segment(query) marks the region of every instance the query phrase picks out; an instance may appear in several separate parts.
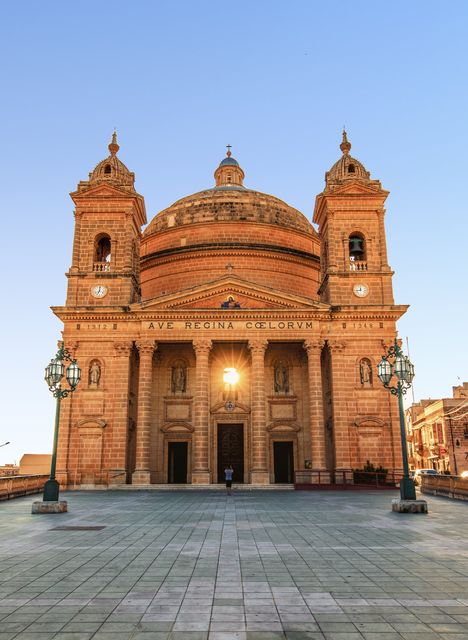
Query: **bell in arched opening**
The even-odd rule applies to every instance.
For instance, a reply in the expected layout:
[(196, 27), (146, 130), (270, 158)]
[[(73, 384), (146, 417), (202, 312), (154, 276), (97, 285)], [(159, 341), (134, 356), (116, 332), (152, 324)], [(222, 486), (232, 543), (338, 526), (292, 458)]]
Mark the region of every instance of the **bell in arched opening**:
[(355, 236), (350, 236), (349, 241), (349, 253), (350, 257), (354, 260), (364, 260), (364, 241), (362, 237), (354, 235)]

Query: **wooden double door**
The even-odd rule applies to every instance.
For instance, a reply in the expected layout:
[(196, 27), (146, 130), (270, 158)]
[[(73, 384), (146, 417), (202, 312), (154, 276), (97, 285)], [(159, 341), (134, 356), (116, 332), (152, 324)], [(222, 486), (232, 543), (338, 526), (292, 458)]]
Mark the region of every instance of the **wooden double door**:
[(218, 424), (217, 441), (217, 475), (218, 483), (223, 483), (225, 480), (224, 469), (230, 464), (233, 468), (234, 472), (233, 477), (233, 482), (240, 483), (244, 482), (244, 424), (228, 423), (230, 424)]

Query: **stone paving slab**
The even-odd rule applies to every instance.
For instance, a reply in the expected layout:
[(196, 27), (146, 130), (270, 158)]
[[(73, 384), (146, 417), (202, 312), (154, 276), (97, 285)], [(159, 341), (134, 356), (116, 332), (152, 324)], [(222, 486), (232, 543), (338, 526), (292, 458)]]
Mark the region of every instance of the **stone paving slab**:
[[(383, 493), (260, 491), (235, 491), (231, 497), (213, 491), (157, 491), (65, 492), (61, 496), (69, 502), (68, 514), (31, 515), (31, 497), (0, 504), (0, 640), (339, 640), (468, 640), (468, 504), (428, 496), (429, 515), (391, 513), (391, 494)], [(51, 530), (57, 527), (103, 526), (101, 530)]]

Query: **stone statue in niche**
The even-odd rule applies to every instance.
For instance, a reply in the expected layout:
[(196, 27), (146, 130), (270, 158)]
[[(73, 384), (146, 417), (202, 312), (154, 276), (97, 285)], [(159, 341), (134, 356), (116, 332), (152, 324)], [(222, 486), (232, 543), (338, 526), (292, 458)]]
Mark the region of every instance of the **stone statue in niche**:
[(88, 376), (89, 386), (92, 387), (98, 387), (100, 383), (101, 375), (101, 368), (98, 362), (94, 360), (91, 364), (89, 368), (89, 372)]
[(289, 393), (289, 374), (288, 370), (283, 361), (279, 361), (275, 366), (274, 375), (274, 385), (275, 393)]
[(373, 376), (371, 362), (365, 358), (360, 361), (360, 381), (362, 387), (371, 387), (373, 383)]
[(172, 393), (185, 393), (186, 390), (187, 374), (185, 366), (180, 362), (175, 364), (172, 368), (171, 375), (171, 389)]

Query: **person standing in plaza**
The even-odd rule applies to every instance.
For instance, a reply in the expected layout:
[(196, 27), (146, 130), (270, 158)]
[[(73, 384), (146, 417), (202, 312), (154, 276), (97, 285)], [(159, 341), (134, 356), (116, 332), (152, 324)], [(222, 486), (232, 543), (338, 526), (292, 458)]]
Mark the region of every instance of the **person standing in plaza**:
[(234, 471), (231, 465), (232, 464), (228, 464), (224, 471), (226, 484), (226, 490), (228, 495), (231, 495), (232, 480)]

